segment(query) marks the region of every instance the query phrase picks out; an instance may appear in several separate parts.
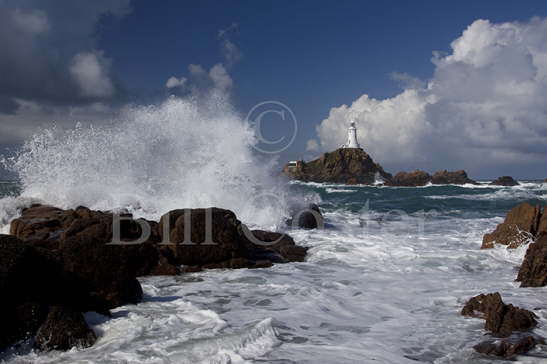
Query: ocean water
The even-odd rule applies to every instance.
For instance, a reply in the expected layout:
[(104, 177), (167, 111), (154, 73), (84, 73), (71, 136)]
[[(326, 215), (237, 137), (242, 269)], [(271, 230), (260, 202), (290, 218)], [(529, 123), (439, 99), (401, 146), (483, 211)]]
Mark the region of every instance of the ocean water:
[[(514, 280), (527, 246), (511, 251), (502, 248), (480, 250), (482, 235), (492, 230), (512, 206), (524, 201), (547, 205), (547, 185), (531, 181), (516, 187), (462, 186), (428, 186), (420, 188), (395, 188), (284, 182), (288, 194), (298, 196), (315, 196), (326, 216), (326, 230), (289, 230), (298, 243), (310, 248), (307, 262), (278, 265), (268, 269), (215, 270), (172, 277), (144, 277), (140, 279), (145, 293), (143, 303), (116, 308), (110, 321), (92, 312), (85, 315), (100, 338), (92, 348), (67, 352), (36, 353), (24, 346), (17, 352), (10, 351), (1, 357), (7, 363), (341, 363), (504, 363), (475, 354), (471, 346), (486, 338), (482, 320), (462, 317), (459, 312), (468, 298), (480, 293), (501, 292), (504, 301), (534, 310), (539, 317), (539, 327), (534, 331), (547, 338), (547, 288), (519, 288)], [(24, 188), (13, 183), (0, 183), (0, 207), (4, 225), (17, 214), (18, 209), (33, 199), (25, 195)], [(521, 363), (547, 363), (547, 347), (541, 347), (517, 359)]]

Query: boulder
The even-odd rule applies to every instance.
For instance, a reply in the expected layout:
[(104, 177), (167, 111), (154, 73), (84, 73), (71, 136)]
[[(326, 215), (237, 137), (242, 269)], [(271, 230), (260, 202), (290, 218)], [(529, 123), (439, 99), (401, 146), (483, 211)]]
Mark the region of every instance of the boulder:
[(305, 229), (309, 229), (324, 228), (324, 218), (317, 204), (312, 203), (306, 206), (296, 206), (292, 209), (291, 213), (292, 217), (286, 222), (288, 226), (292, 227), (296, 227)]
[[(240, 222), (232, 211), (217, 208), (209, 209), (184, 209), (171, 211), (161, 217), (159, 225), (159, 230), (164, 242), (166, 241), (165, 232), (165, 225), (169, 224), (169, 233), (167, 237), (174, 254), (177, 264), (196, 266), (226, 261), (237, 256), (243, 256), (244, 251), (241, 242)], [(211, 236), (206, 233), (209, 227)]]
[[(160, 218), (159, 230), (164, 240), (168, 239), (176, 263), (184, 266), (183, 271), (198, 271), (202, 269), (225, 268), (256, 268), (270, 266), (274, 263), (284, 263), (294, 261), (303, 261), (306, 254), (306, 248), (297, 246), (292, 238), (285, 234), (257, 230), (251, 231), (238, 220), (232, 211), (217, 208), (203, 209), (173, 210)], [(208, 224), (211, 230), (210, 236), (207, 235)], [(163, 236), (168, 232), (168, 236)]]
[(474, 297), (469, 300), (461, 311), (462, 315), (482, 318), (486, 320), (485, 325), (485, 329), (491, 332), (493, 336), (500, 337), (508, 337), (515, 331), (525, 331), (529, 330), (537, 325), (536, 315), (532, 312), (512, 305), (508, 305), (503, 302), (500, 293), (494, 293), (490, 294), (482, 294)]
[(472, 184), (476, 184), (476, 182), (468, 178), (467, 174), (464, 170), (460, 170), (451, 172), (445, 170), (435, 172), (431, 178), (431, 184), (453, 184), (457, 185)]
[(538, 237), (542, 234), (547, 234), (547, 213), (545, 213), (547, 209), (547, 207), (544, 207), (543, 211), (539, 220), (538, 226), (536, 230), (536, 236), (538, 236)]
[(390, 185), (397, 186), (407, 186), (409, 187), (424, 186), (431, 182), (431, 176), (426, 171), (416, 170), (411, 172), (400, 172), (395, 175), (391, 181)]
[(2, 295), (0, 303), (0, 350), (19, 341), (33, 336), (46, 318), (50, 306), (58, 304), (69, 305), (81, 311), (94, 311), (109, 315), (107, 303), (89, 292), (86, 283), (71, 273), (64, 271), (58, 256), (50, 252), (23, 242), (12, 236), (0, 235), (0, 288)]
[(22, 216), (12, 221), (10, 227), (10, 234), (28, 243), (52, 250), (58, 249), (58, 246), (61, 239), (61, 235), (77, 216), (72, 210), (64, 210), (51, 206), (34, 204), (29, 208), (23, 209)]
[(528, 241), (536, 235), (540, 219), (541, 213), (539, 206), (533, 206), (527, 203), (522, 203), (509, 211), (503, 223), (499, 224), (496, 228), (494, 232), (484, 235), (481, 248), (484, 249), (493, 247), (495, 243), (505, 245), (509, 248), (515, 248)]
[(536, 345), (541, 344), (545, 345), (545, 340), (540, 337), (532, 335), (528, 335), (523, 337), (519, 337), (514, 339), (488, 340), (481, 342), (473, 347), (475, 351), (487, 355), (507, 358), (511, 358), (517, 355), (526, 353), (535, 347)]
[(95, 342), (97, 338), (93, 330), (87, 324), (81, 312), (75, 310), (66, 306), (52, 306), (45, 321), (38, 330), (35, 339), (35, 345), (38, 349), (46, 351), (55, 350), (68, 350), (74, 347), (81, 348), (86, 348), (92, 346)]
[[(49, 206), (35, 205), (22, 211), (22, 216), (11, 223), (11, 233), (33, 246), (46, 249), (57, 255), (64, 271), (70, 273), (85, 286), (91, 295), (107, 302), (110, 308), (129, 303), (139, 302), (143, 291), (135, 277), (152, 274), (178, 274), (178, 269), (173, 263), (173, 259), (166, 257), (158, 244), (159, 236), (156, 223), (147, 221), (151, 231), (150, 238), (142, 244), (132, 245), (112, 245), (114, 215), (108, 212), (94, 211), (84, 207), (79, 207), (73, 210), (64, 210)], [(141, 227), (137, 220), (133, 220), (131, 214), (123, 214), (120, 220), (120, 234), (121, 242), (133, 241), (141, 237)]]
[(374, 184), (377, 176), (387, 181), (391, 180), (392, 176), (383, 170), (382, 166), (374, 162), (370, 156), (363, 150), (359, 148), (341, 148), (328, 153), (324, 153), (320, 158), (309, 162), (298, 162), (296, 166), (291, 166), (287, 164), (283, 169), (283, 173), (289, 178), (309, 182), (323, 182), (349, 184)]
[(547, 234), (542, 234), (535, 242), (529, 245), (524, 259), (518, 273), (517, 280), (521, 282), (521, 287), (541, 287), (547, 285)]
[(256, 261), (267, 260), (280, 263), (293, 262), (304, 262), (308, 248), (296, 245), (292, 237), (286, 234), (279, 233), (260, 230), (253, 230), (251, 231), (253, 238), (257, 239), (260, 243), (248, 241), (246, 242), (248, 251), (248, 258)]
[(510, 176), (503, 176), (498, 178), (489, 184), (492, 184), (490, 185), (507, 186), (516, 186), (520, 184)]

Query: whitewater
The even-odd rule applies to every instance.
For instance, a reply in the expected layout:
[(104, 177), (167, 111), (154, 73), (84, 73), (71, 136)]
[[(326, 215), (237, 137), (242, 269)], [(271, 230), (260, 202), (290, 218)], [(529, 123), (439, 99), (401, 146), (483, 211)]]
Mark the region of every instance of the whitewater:
[[(534, 310), (540, 321), (534, 332), (547, 338), (547, 288), (520, 288), (514, 280), (527, 246), (512, 250), (500, 249), (480, 250), (482, 235), (493, 230), (512, 206), (525, 201), (543, 205), (547, 203), (547, 184), (529, 180), (516, 187), (468, 186), (432, 186), (404, 188), (288, 182), (279, 177), (274, 164), (256, 158), (253, 128), (231, 108), (226, 100), (216, 94), (207, 101), (172, 98), (157, 106), (127, 108), (118, 119), (103, 127), (78, 126), (71, 131), (46, 130), (31, 139), (16, 158), (6, 162), (19, 174), (19, 183), (0, 183), (0, 230), (9, 232), (9, 222), (32, 202), (44, 202), (65, 208), (85, 205), (94, 209), (128, 209), (138, 216), (157, 218), (173, 208), (217, 206), (232, 209), (243, 222), (259, 227), (287, 231), (299, 245), (309, 247), (307, 262), (276, 265), (267, 269), (212, 270), (172, 277), (140, 277), (145, 295), (142, 303), (115, 308), (111, 319), (89, 312), (85, 316), (99, 338), (94, 347), (63, 352), (35, 353), (28, 344), (1, 354), (0, 359), (7, 363), (418, 363), (504, 363), (475, 353), (471, 347), (486, 338), (482, 320), (462, 317), (459, 312), (469, 297), (482, 293), (500, 292), (505, 302)], [(326, 217), (325, 230), (290, 230), (283, 224), (294, 201), (316, 201)], [(517, 358), (520, 363), (547, 363), (547, 348), (543, 346)]]

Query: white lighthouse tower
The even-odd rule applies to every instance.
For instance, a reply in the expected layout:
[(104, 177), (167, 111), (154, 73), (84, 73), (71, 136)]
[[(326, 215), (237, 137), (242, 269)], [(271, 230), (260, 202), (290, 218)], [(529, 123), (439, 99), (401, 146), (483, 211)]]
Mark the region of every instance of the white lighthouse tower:
[(344, 148), (360, 148), (360, 146), (357, 140), (357, 130), (355, 126), (355, 122), (351, 120), (350, 126), (348, 129), (348, 137), (347, 142), (341, 147)]

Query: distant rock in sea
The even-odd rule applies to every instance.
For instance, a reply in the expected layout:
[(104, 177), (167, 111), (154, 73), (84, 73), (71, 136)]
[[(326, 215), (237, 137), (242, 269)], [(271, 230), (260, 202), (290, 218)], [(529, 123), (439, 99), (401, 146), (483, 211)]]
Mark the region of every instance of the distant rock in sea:
[(507, 186), (516, 186), (520, 184), (510, 176), (503, 176), (498, 178), (489, 184), (492, 184), (490, 185)]
[(362, 184), (366, 185), (381, 184), (389, 186), (396, 186), (411, 187), (424, 186), (430, 183), (435, 184), (453, 184), (457, 185), (476, 184), (474, 180), (470, 179), (464, 170), (453, 171), (441, 170), (432, 175), (424, 171), (418, 170), (410, 172), (400, 172), (393, 176), (384, 170), (382, 166), (375, 162), (362, 148), (340, 148), (334, 151), (325, 153), (319, 158), (309, 162), (299, 161), (287, 163), (281, 172), (291, 179), (307, 182), (352, 184)]
[(372, 185), (377, 181), (378, 177), (386, 181), (391, 181), (392, 175), (386, 172), (380, 164), (374, 162), (370, 156), (362, 148), (341, 148), (331, 152), (325, 153), (318, 159), (308, 162), (301, 161), (297, 162), (295, 166), (288, 164), (283, 168), (283, 173), (290, 178), (307, 182), (321, 182), (348, 184), (361, 184)]
[(424, 171), (418, 170), (410, 172), (398, 172), (392, 179), (390, 184), (394, 186), (405, 186), (409, 187), (416, 186), (424, 186), (431, 182), (431, 175)]
[(389, 184), (395, 186), (413, 186), (415, 187), (424, 186), (430, 183), (440, 185), (455, 184), (453, 185), (476, 184), (474, 180), (468, 178), (467, 174), (464, 170), (452, 171), (443, 170), (435, 172), (433, 175), (421, 170), (417, 170), (410, 172), (400, 172), (395, 175)]
[(467, 174), (464, 170), (460, 170), (451, 172), (446, 170), (441, 170), (443, 171), (438, 171), (434, 173), (431, 179), (431, 184), (453, 184), (457, 185), (472, 184), (477, 184), (475, 180), (470, 179)]

